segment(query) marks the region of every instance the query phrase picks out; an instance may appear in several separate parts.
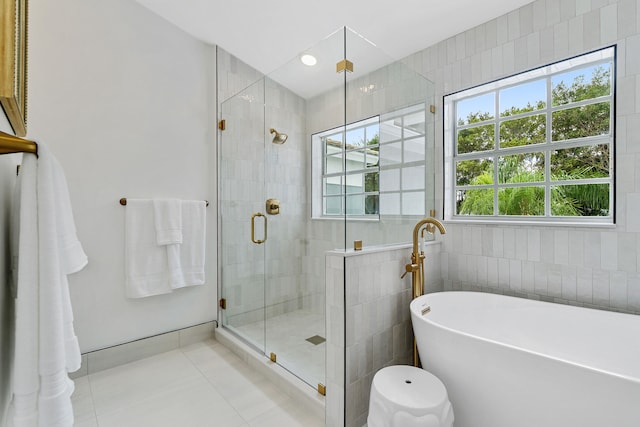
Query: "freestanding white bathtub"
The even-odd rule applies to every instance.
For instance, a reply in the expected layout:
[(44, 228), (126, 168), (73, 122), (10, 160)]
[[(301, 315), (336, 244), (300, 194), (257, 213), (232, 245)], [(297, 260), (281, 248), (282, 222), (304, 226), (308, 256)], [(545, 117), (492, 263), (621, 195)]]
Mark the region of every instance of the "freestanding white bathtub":
[(589, 309), (479, 292), (441, 292), (418, 297), (410, 304), (412, 321), (423, 368), (438, 376), (446, 386), (455, 416), (455, 427), (640, 427), (640, 316)]

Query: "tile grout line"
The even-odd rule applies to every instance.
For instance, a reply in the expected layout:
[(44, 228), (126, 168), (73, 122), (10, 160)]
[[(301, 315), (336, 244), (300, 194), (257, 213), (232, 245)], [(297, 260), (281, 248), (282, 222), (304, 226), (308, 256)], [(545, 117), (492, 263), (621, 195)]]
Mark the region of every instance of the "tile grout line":
[[(92, 410), (95, 421), (97, 426), (99, 427), (100, 425), (97, 414), (96, 409), (94, 397), (92, 384), (91, 379), (89, 374), (86, 375), (89, 389), (89, 392), (91, 400)], [(74, 414), (74, 418), (75, 420), (75, 416)]]
[[(234, 353), (230, 351), (228, 356), (229, 356), (242, 364), (244, 369), (247, 370), (252, 371), (256, 377), (267, 382), (278, 389), (286, 398), (285, 402), (278, 403), (271, 407), (266, 409), (262, 412), (255, 415), (248, 420), (225, 395), (200, 369), (197, 364), (185, 355), (193, 364), (196, 369), (200, 372), (203, 377), (216, 391), (229, 407), (233, 409), (236, 414), (244, 421), (248, 427), (251, 423), (251, 422), (256, 420), (275, 408), (280, 406), (284, 403), (292, 401), (291, 397), (282, 391), (277, 385), (272, 383), (267, 377), (258, 372), (245, 361)], [(226, 349), (222, 344), (218, 343), (221, 346)]]
[[(185, 353), (184, 348), (180, 348), (180, 350), (185, 356), (193, 365), (194, 367), (199, 373), (202, 377), (216, 392), (235, 413), (243, 420), (245, 425), (248, 426), (248, 421), (238, 411), (227, 399), (220, 391), (216, 385), (210, 380), (193, 360)], [(201, 342), (204, 343), (208, 343), (212, 341), (216, 341), (209, 339)], [(243, 427), (242, 425), (238, 427)], [(207, 344), (207, 348), (209, 345)]]

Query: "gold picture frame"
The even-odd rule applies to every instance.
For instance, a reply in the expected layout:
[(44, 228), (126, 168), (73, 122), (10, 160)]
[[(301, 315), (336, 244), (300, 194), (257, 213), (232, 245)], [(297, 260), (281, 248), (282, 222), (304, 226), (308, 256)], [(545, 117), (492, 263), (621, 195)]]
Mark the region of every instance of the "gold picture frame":
[(27, 50), (28, 0), (0, 0), (0, 49), (0, 102), (16, 136), (22, 137), (26, 135), (27, 123)]

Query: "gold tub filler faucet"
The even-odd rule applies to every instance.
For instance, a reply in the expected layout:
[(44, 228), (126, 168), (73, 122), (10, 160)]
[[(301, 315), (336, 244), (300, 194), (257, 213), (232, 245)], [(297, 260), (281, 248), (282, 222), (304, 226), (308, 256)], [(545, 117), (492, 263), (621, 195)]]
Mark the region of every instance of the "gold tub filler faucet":
[[(425, 256), (424, 251), (419, 251), (418, 237), (419, 233), (423, 239), (425, 232), (433, 233), (437, 227), (441, 234), (445, 234), (446, 230), (443, 224), (439, 221), (431, 217), (427, 217), (419, 221), (415, 226), (413, 232), (413, 246), (411, 258), (411, 263), (405, 265), (405, 271), (400, 278), (404, 278), (408, 273), (412, 273), (412, 299), (422, 295), (424, 291), (424, 262)], [(422, 228), (422, 233), (419, 232)]]
[[(419, 250), (419, 245), (418, 243), (419, 233), (423, 239), (425, 231), (430, 233), (434, 233), (436, 227), (441, 234), (445, 234), (446, 230), (443, 224), (439, 221), (432, 217), (428, 217), (419, 221), (415, 226), (413, 232), (413, 246), (411, 258), (411, 263), (405, 265), (405, 271), (401, 276), (403, 279), (408, 273), (412, 273), (412, 299), (416, 298), (424, 293), (424, 261), (425, 257), (424, 250)], [(414, 338), (414, 366), (418, 366), (419, 360), (416, 344)], [(422, 233), (419, 232), (422, 228)]]

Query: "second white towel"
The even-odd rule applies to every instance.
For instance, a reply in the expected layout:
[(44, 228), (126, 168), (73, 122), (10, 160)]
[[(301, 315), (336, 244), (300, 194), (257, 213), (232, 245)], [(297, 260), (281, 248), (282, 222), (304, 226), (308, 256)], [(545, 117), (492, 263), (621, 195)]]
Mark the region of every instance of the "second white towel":
[(182, 277), (179, 279), (174, 278), (171, 287), (175, 289), (187, 286), (202, 285), (205, 281), (205, 246), (206, 224), (206, 201), (182, 201), (182, 214), (183, 220), (182, 224), (183, 242), (179, 247)]
[(171, 288), (182, 287), (184, 282), (181, 261), (181, 244), (183, 243), (182, 222), (182, 201), (178, 199), (153, 199), (154, 219), (156, 234), (156, 241), (159, 246), (163, 246), (167, 254), (167, 264)]
[(154, 218), (154, 202), (149, 199), (128, 199), (125, 217), (125, 241), (126, 296), (130, 298), (138, 298), (168, 293), (182, 287), (205, 284), (204, 266), (205, 258), (206, 206), (204, 201), (181, 201), (182, 231), (182, 244), (158, 245), (157, 234)]
[(182, 202), (178, 199), (153, 199), (154, 217), (154, 221), (156, 232), (156, 240), (158, 245), (181, 244), (183, 240), (182, 229)]
[(153, 220), (154, 214), (152, 200), (128, 199), (125, 217), (125, 259), (126, 281), (126, 295), (130, 298), (138, 298), (167, 293), (172, 291), (169, 278), (166, 247), (157, 245), (155, 225)]

